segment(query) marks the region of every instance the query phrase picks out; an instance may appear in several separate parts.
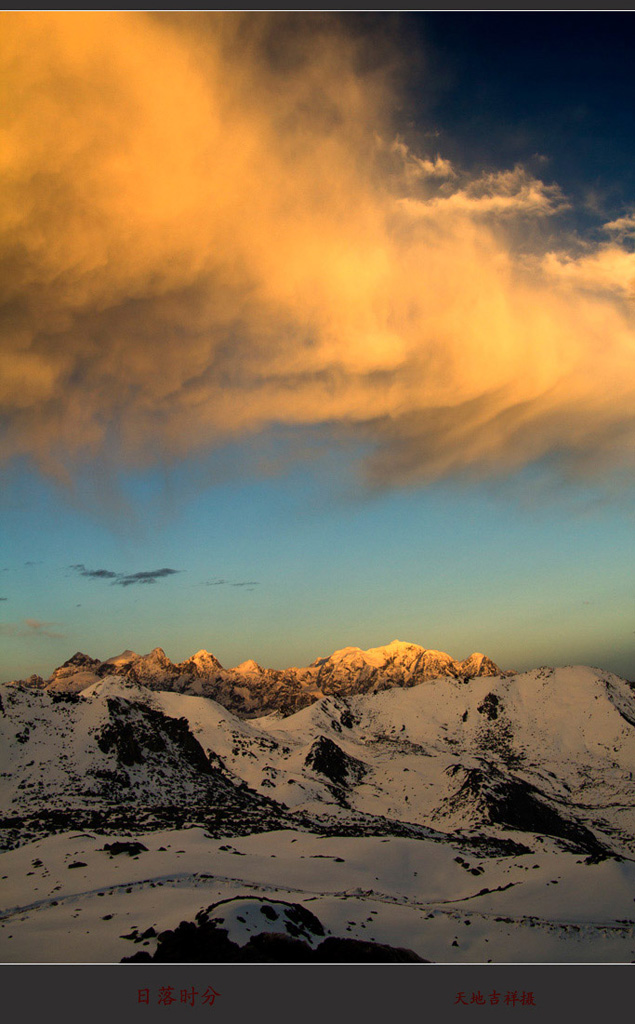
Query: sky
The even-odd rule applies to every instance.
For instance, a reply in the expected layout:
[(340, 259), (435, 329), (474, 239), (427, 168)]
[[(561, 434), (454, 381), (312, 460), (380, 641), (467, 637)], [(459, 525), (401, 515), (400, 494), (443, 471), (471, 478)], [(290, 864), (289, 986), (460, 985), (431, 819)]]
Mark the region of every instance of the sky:
[(504, 668), (586, 663), (635, 679), (635, 484), (635, 148), (631, 120), (632, 14), (509, 14), (2, 12), (1, 18), (0, 193), (0, 679), (46, 674), (78, 650), (99, 658), (161, 646), (176, 661), (206, 647), (228, 667), (251, 657), (269, 667), (306, 664), (343, 646), (372, 647), (400, 638), (462, 658), (481, 650)]

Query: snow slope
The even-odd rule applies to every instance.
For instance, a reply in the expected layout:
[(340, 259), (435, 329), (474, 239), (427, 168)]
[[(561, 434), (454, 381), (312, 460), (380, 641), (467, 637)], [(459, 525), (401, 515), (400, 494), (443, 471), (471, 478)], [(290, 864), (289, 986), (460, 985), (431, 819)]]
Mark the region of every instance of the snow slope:
[[(159, 934), (221, 900), (258, 896), (309, 906), (329, 934), (407, 947), (424, 959), (448, 962), (494, 960), (634, 960), (635, 870), (635, 691), (620, 677), (588, 667), (541, 669), (513, 675), (443, 675), (420, 682), (320, 698), (291, 715), (238, 716), (212, 698), (154, 687), (159, 671), (170, 671), (155, 653), (150, 687), (128, 673), (99, 675), (78, 693), (59, 692), (55, 686), (6, 685), (0, 689), (0, 814), (6, 839), (1, 872), (6, 883), (0, 931), (1, 959), (43, 960), (43, 943), (55, 959), (117, 960), (141, 949), (153, 954)], [(395, 655), (402, 671), (430, 653), (396, 644), (366, 652), (348, 648), (313, 668), (370, 675)], [(114, 855), (111, 844), (132, 839), (147, 849)], [(245, 676), (263, 671), (251, 664), (240, 666)], [(92, 671), (78, 659), (76, 673)], [(159, 911), (153, 888), (162, 888)], [(198, 654), (206, 672), (208, 655)]]
[[(115, 962), (141, 951), (155, 952), (158, 936), (222, 899), (244, 902), (255, 897), (299, 903), (318, 918), (327, 935), (364, 939), (407, 948), (432, 962), (629, 962), (635, 959), (634, 864), (610, 859), (589, 866), (576, 854), (555, 851), (506, 857), (464, 857), (452, 844), (404, 838), (320, 836), (289, 830), (265, 832), (227, 841), (211, 837), (200, 827), (138, 834), (143, 852), (111, 856), (104, 846), (115, 838), (95, 832), (49, 836), (3, 854), (2, 875), (11, 897), (0, 915), (0, 955), (5, 962)], [(234, 941), (249, 937), (250, 918), (236, 910), (231, 924)]]

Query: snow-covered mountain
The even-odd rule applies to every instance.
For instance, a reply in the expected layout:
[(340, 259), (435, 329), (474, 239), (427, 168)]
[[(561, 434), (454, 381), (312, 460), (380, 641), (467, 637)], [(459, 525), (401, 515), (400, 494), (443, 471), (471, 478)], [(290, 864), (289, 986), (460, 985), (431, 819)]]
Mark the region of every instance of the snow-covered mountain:
[[(591, 853), (599, 849), (635, 855), (635, 816), (632, 779), (635, 763), (635, 692), (624, 680), (596, 669), (578, 667), (472, 679), (441, 676), (413, 686), (324, 698), (287, 717), (275, 713), (256, 719), (240, 718), (214, 700), (162, 689), (151, 688), (124, 675), (107, 675), (75, 694), (18, 685), (5, 685), (0, 722), (4, 733), (4, 816), (36, 822), (53, 808), (79, 823), (85, 809), (102, 817), (125, 799), (150, 821), (162, 807), (184, 808), (190, 818), (212, 807), (218, 815), (239, 792), (257, 805), (253, 813), (284, 816), (283, 808), (311, 816), (329, 814), (343, 825), (367, 816), (440, 831), (502, 835), (510, 830), (559, 838)], [(359, 655), (345, 652), (344, 662), (358, 664)]]
[(159, 646), (146, 655), (138, 655), (129, 650), (102, 662), (79, 652), (54, 671), (47, 681), (36, 675), (19, 682), (33, 687), (68, 693), (80, 692), (104, 677), (118, 676), (150, 688), (210, 697), (237, 714), (246, 717), (257, 717), (275, 710), (288, 715), (327, 695), (343, 696), (377, 691), (393, 687), (411, 687), (430, 679), (445, 676), (458, 679), (501, 675), (501, 669), (483, 654), (475, 653), (463, 661), (456, 661), (446, 653), (395, 640), (390, 644), (366, 650), (350, 646), (318, 660), (307, 667), (279, 670), (265, 669), (250, 659), (233, 668), (225, 669), (211, 653), (201, 650), (181, 663), (173, 663)]
[(12, 686), (4, 686), (0, 701), (2, 825), (7, 842), (44, 832), (73, 828), (152, 825), (164, 821), (176, 825), (193, 815), (231, 832), (278, 826), (286, 820), (283, 808), (275, 804), (268, 794), (251, 790), (226, 768), (213, 751), (203, 749), (191, 730), (188, 720), (178, 710), (188, 711), (187, 698), (178, 698), (184, 706), (166, 714), (153, 698), (152, 691), (109, 679), (80, 695)]
[[(10, 946), (11, 958), (42, 960), (37, 948), (42, 913), (50, 914), (67, 936), (65, 959), (75, 958), (73, 877), (81, 880), (83, 899), (101, 910), (92, 927), (106, 937), (95, 945), (94, 959), (122, 959), (121, 940), (132, 937), (161, 959), (170, 944), (160, 938), (185, 919), (197, 922), (215, 900), (276, 899), (313, 907), (329, 934), (409, 949), (422, 959), (561, 959), (635, 959), (633, 888), (635, 881), (635, 691), (632, 684), (600, 669), (576, 667), (490, 675), (487, 659), (470, 659), (482, 672), (468, 677), (448, 656), (396, 643), (366, 652), (350, 647), (297, 672), (296, 683), (311, 699), (295, 713), (282, 714), (271, 699), (260, 718), (236, 713), (210, 696), (209, 678), (234, 670), (249, 696), (276, 693), (277, 675), (248, 662), (226, 671), (205, 651), (175, 667), (159, 649), (142, 659), (130, 652), (101, 663), (77, 654), (46, 683), (5, 684), (0, 690), (0, 818), (5, 836), (4, 871), (13, 894), (0, 921), (0, 940), (19, 929), (24, 941)], [(143, 892), (159, 884), (173, 892), (159, 921)], [(121, 934), (133, 910), (119, 898), (123, 892), (135, 898), (134, 931)], [(414, 682), (434, 664), (447, 672)], [(120, 914), (117, 933), (105, 922)], [(68, 891), (67, 918), (58, 903)], [(252, 676), (264, 690), (248, 688)], [(106, 850), (115, 864), (106, 871)]]

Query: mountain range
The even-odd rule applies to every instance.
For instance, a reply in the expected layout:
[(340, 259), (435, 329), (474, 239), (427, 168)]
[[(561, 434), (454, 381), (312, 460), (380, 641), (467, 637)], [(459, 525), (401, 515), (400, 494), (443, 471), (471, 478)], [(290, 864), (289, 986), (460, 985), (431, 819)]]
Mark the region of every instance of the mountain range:
[[(601, 669), (579, 666), (504, 673), (481, 654), (458, 663), (445, 654), (398, 642), (366, 651), (348, 647), (303, 669), (267, 670), (250, 661), (228, 670), (205, 651), (175, 666), (159, 648), (144, 657), (128, 652), (102, 662), (78, 653), (46, 680), (35, 677), (0, 687), (0, 819), (5, 837), (1, 863), (9, 894), (0, 918), (0, 944), (6, 959), (43, 961), (42, 935), (57, 934), (56, 957), (67, 960), (168, 959), (178, 947), (188, 957), (223, 949), (235, 959), (316, 958), (338, 948), (341, 958), (484, 962), (488, 960), (630, 960), (635, 958), (635, 799), (635, 689), (631, 683)], [(309, 907), (319, 923), (303, 947), (287, 941)], [(227, 946), (227, 920), (254, 924)], [(131, 941), (142, 947), (131, 957), (124, 954)], [(287, 930), (286, 944), (278, 945), (277, 930)], [(153, 891), (162, 886), (160, 906)]]
[(355, 647), (346, 647), (303, 668), (265, 669), (250, 659), (233, 668), (225, 669), (214, 655), (203, 649), (181, 663), (173, 663), (159, 646), (144, 656), (129, 650), (102, 661), (78, 652), (54, 671), (49, 679), (34, 675), (20, 682), (26, 685), (64, 693), (80, 692), (101, 679), (116, 676), (155, 690), (167, 690), (212, 698), (242, 717), (257, 717), (273, 711), (290, 714), (326, 696), (347, 696), (397, 687), (411, 687), (433, 678), (445, 677), (465, 680), (473, 677), (502, 675), (501, 669), (483, 654), (474, 653), (464, 660), (456, 661), (446, 653), (395, 640), (390, 644), (365, 650)]

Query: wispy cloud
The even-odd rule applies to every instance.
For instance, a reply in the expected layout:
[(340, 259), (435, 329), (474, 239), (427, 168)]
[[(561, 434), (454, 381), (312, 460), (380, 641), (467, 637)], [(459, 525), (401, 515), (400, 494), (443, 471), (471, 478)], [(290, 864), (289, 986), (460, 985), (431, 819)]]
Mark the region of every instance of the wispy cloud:
[[(527, 172), (520, 164), (511, 171), (490, 172), (460, 185), (450, 185), (430, 196), (398, 199), (398, 207), (414, 218), (427, 218), (457, 214), (477, 216), (517, 217), (521, 215), (549, 216), (567, 209), (568, 205), (558, 185), (547, 185)], [(437, 158), (428, 174), (439, 176), (448, 176), (451, 167), (446, 168), (447, 161)]]
[(635, 237), (635, 212), (630, 213), (606, 223), (604, 226), (604, 230), (609, 233), (614, 234), (619, 240), (623, 241), (627, 238), (631, 238)]
[(228, 586), (234, 588), (245, 588), (249, 591), (253, 591), (254, 588), (261, 585), (259, 581), (233, 581), (222, 578), (216, 578), (207, 581), (203, 581), (202, 585), (215, 587), (220, 586)]
[(37, 637), (45, 639), (64, 639), (66, 635), (50, 628), (60, 624), (52, 622), (29, 618), (21, 622), (0, 624), (0, 635), (10, 637)]
[(170, 568), (163, 568), (147, 571), (140, 571), (128, 574), (115, 572), (110, 570), (102, 569), (91, 570), (86, 568), (83, 563), (77, 563), (68, 567), (84, 577), (107, 581), (114, 585), (126, 587), (139, 584), (143, 585), (154, 584), (159, 580), (179, 573), (183, 571)]
[[(413, 183), (425, 178), (439, 178), (443, 179), (456, 178), (457, 173), (449, 160), (443, 158), (437, 153), (434, 159), (427, 157), (423, 158), (414, 153), (398, 136), (389, 147), (390, 152), (396, 155), (402, 162), (406, 181)], [(381, 146), (381, 140), (378, 141)]]

